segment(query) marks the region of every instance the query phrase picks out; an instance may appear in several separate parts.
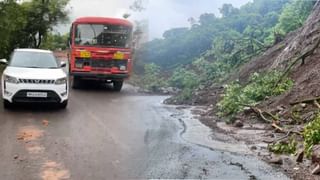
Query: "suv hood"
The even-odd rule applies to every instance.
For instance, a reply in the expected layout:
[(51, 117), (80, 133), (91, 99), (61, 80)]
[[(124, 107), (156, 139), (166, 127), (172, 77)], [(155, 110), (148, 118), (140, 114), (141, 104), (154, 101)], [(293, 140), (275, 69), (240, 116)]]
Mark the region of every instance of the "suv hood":
[(5, 70), (3, 74), (21, 79), (38, 79), (55, 80), (61, 78), (63, 78), (67, 76), (65, 72), (60, 68), (56, 69), (52, 69), (36, 68), (28, 68), (16, 67), (12, 67), (8, 66)]

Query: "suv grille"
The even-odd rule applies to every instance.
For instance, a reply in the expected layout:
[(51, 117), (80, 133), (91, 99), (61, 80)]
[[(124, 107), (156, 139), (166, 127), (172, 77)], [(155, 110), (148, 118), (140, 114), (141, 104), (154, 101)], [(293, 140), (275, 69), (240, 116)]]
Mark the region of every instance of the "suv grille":
[(55, 80), (51, 80), (37, 79), (19, 79), (19, 83), (30, 84), (54, 84), (55, 82)]
[(114, 67), (127, 66), (127, 60), (121, 60), (105, 59), (107, 60), (99, 59), (76, 59), (76, 64), (79, 64), (83, 66), (90, 66), (94, 68), (110, 68)]
[[(13, 97), (13, 102), (18, 103), (26, 103), (31, 102), (29, 103), (35, 102), (54, 103), (59, 103), (61, 100), (59, 96), (53, 91), (34, 90), (19, 90)], [(46, 92), (47, 94), (47, 98), (33, 98), (27, 97), (27, 92)]]

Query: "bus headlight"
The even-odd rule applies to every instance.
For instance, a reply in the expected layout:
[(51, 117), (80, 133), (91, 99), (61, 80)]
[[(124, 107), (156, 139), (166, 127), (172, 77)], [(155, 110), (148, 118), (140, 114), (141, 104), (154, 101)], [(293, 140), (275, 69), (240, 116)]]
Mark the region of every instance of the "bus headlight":
[(83, 63), (76, 63), (75, 66), (77, 69), (82, 69), (83, 67)]

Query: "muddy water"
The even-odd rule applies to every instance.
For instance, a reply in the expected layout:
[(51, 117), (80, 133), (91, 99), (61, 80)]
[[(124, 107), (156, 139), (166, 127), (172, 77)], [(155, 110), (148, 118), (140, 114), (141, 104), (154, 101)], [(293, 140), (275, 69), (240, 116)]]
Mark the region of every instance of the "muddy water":
[[(198, 117), (191, 112), (195, 110), (201, 111), (202, 107), (184, 107), (184, 108), (172, 116), (177, 119), (178, 119), (181, 124), (184, 127), (180, 134), (181, 138), (185, 141), (196, 146), (203, 148), (204, 149), (199, 152), (204, 151), (209, 154), (212, 159), (208, 159), (211, 163), (220, 161), (220, 167), (216, 171), (212, 171), (208, 170), (213, 174), (208, 174), (207, 178), (215, 178), (220, 177), (223, 179), (265, 179), (267, 180), (275, 178), (276, 179), (288, 179), (287, 177), (267, 164), (261, 161), (256, 157), (253, 154), (245, 144), (244, 142), (240, 142), (226, 135), (220, 133), (214, 132), (209, 128), (201, 123), (197, 118)], [(216, 157), (215, 154), (220, 154), (221, 156)], [(242, 173), (236, 172), (240, 169)], [(235, 168), (240, 168), (236, 171)], [(219, 174), (219, 172), (225, 172), (223, 173)], [(228, 171), (227, 175), (224, 173)]]
[(184, 109), (178, 116), (179, 120), (185, 128), (185, 130), (181, 135), (182, 138), (188, 142), (192, 143), (193, 144), (205, 147), (212, 149), (217, 150), (234, 153), (248, 154), (252, 154), (248, 147), (243, 142), (239, 142), (235, 140), (233, 140), (227, 137), (224, 137), (227, 139), (220, 138), (222, 137), (216, 138), (216, 136), (223, 136), (222, 134), (214, 133), (211, 129), (206, 126), (204, 126), (191, 112), (197, 107), (189, 107), (188, 109)]

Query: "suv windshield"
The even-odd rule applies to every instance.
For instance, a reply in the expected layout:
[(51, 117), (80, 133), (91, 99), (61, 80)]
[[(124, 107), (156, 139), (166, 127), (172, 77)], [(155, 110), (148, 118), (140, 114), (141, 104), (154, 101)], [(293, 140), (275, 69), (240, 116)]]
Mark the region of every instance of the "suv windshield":
[(88, 46), (103, 46), (112, 47), (129, 48), (130, 44), (131, 32), (131, 27), (119, 25), (97, 24), (80, 24), (76, 26), (75, 40), (75, 44), (77, 45)]
[(40, 52), (17, 51), (14, 52), (9, 65), (15, 67), (35, 68), (59, 68), (58, 62), (52, 53)]

